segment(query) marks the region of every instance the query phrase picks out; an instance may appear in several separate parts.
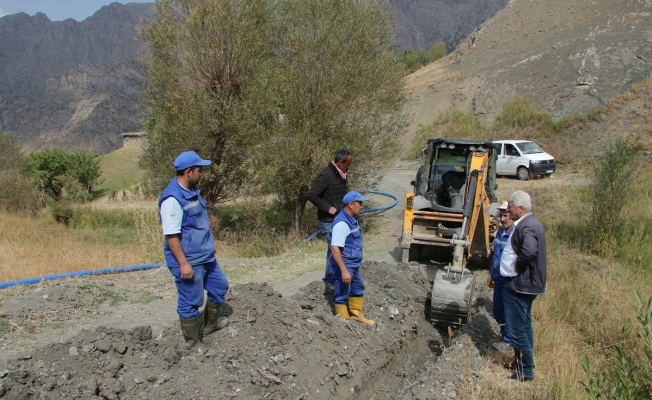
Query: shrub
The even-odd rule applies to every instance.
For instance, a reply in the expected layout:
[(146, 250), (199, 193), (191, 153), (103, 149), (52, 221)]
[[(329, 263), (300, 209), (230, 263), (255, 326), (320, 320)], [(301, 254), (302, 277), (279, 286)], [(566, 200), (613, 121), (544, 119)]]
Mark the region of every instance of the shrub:
[(522, 128), (535, 128), (542, 131), (542, 133), (548, 133), (554, 131), (554, 123), (552, 117), (546, 112), (538, 110), (534, 101), (523, 96), (519, 96), (504, 103), (503, 109), (496, 119), (496, 123), (497, 127)]
[(399, 56), (399, 60), (404, 64), (408, 73), (411, 73), (423, 66), (433, 62), (443, 57), (447, 54), (446, 42), (439, 42), (433, 46), (430, 50), (406, 50)]
[(427, 139), (440, 137), (475, 140), (483, 140), (487, 138), (488, 126), (478, 119), (473, 113), (455, 110), (451, 112), (441, 114), (434, 122), (427, 126), (420, 129), (416, 135), (412, 146), (409, 151), (408, 158), (412, 158), (416, 155), (417, 150), (425, 146)]
[(0, 172), (7, 171), (17, 171), (21, 170), (24, 163), (24, 158), (16, 136), (8, 132), (0, 132)]
[(0, 193), (0, 210), (7, 212), (35, 216), (42, 205), (38, 192), (33, 185), (19, 174), (0, 171), (0, 185), (3, 189)]
[(593, 199), (592, 210), (588, 225), (588, 231), (586, 247), (600, 255), (612, 255), (620, 241), (624, 240), (625, 235), (621, 235), (624, 226), (623, 211), (632, 197), (630, 192), (635, 182), (640, 164), (640, 158), (634, 148), (634, 141), (621, 137), (610, 145), (603, 156), (597, 162), (594, 181), (592, 186), (593, 190)]
[(73, 207), (69, 202), (65, 201), (59, 201), (53, 203), (50, 208), (51, 215), (56, 222), (68, 225), (72, 219), (74, 215), (74, 211)]
[(59, 148), (30, 154), (27, 158), (28, 173), (43, 193), (56, 200), (61, 199), (65, 193), (70, 200), (82, 201), (91, 200), (93, 186), (99, 182), (99, 155), (84, 150), (78, 149), (69, 153)]
[(211, 216), (211, 226), (216, 239), (223, 242), (223, 246), (234, 249), (228, 256), (245, 257), (262, 257), (280, 255), (298, 244), (301, 237), (302, 232), (297, 236), (292, 229), (293, 223), (293, 212), (278, 202), (267, 202), (259, 200), (255, 200), (231, 205), (223, 205), (218, 208), (217, 213)]

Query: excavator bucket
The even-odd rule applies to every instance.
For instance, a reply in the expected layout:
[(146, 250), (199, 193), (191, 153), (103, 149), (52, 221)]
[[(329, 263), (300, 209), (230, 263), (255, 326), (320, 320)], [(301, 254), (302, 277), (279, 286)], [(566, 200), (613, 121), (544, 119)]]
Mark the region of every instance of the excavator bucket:
[(475, 276), (470, 273), (464, 274), (450, 273), (444, 270), (440, 270), (436, 273), (432, 288), (431, 309), (431, 323), (446, 326), (456, 326), (465, 324), (469, 321), (470, 314), (474, 301), (473, 297), (475, 281)]

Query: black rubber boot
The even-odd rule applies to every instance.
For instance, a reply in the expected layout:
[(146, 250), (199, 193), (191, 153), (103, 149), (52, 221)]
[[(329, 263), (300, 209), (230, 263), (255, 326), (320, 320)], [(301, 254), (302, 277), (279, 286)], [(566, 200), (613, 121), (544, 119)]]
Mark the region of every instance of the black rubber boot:
[(204, 335), (209, 334), (218, 330), (222, 329), (228, 325), (229, 321), (228, 317), (222, 315), (222, 308), (223, 304), (220, 304), (209, 302), (208, 301), (204, 310), (204, 329), (203, 331)]
[(205, 353), (206, 349), (201, 341), (200, 332), (202, 325), (201, 315), (199, 313), (197, 316), (189, 318), (180, 318), (180, 326), (182, 334), (184, 338), (186, 348), (194, 352), (197, 352), (201, 354)]

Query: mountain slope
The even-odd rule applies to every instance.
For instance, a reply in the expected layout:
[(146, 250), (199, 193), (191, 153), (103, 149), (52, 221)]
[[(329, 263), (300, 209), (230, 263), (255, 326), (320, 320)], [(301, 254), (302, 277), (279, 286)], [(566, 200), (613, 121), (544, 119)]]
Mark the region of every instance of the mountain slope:
[(143, 58), (147, 50), (146, 45), (135, 38), (142, 28), (153, 16), (154, 4), (139, 3), (121, 4), (113, 2), (82, 22), (70, 19), (60, 22), (52, 22), (43, 13), (30, 17), (23, 13), (7, 16), (0, 20), (0, 129), (13, 131), (29, 150), (53, 146), (90, 148), (103, 153), (122, 147), (121, 132), (137, 131), (143, 108), (138, 91), (143, 81)]
[[(107, 153), (122, 146), (120, 133), (137, 131), (143, 115), (143, 105), (138, 92), (144, 80), (142, 59), (146, 56), (147, 46), (136, 38), (143, 26), (153, 17), (154, 3), (132, 3), (125, 5), (112, 2), (81, 23), (71, 19), (60, 22), (51, 22), (43, 13), (30, 17), (23, 13), (0, 18), (0, 129), (14, 132), (27, 150), (36, 150), (57, 146), (66, 148), (81, 147)], [(507, 0), (462, 0), (451, 2), (444, 0), (391, 0), (390, 7), (396, 15), (395, 48), (399, 50), (410, 48), (429, 48), (441, 41), (445, 41), (450, 49), (455, 48), (459, 40), (505, 5)]]
[(395, 35), (395, 47), (400, 50), (409, 49), (429, 49), (439, 42), (445, 42), (449, 51), (455, 49), (460, 41), (486, 20), (494, 15), (506, 5), (509, 0), (459, 0), (455, 1), (437, 0), (390, 0), (389, 2), (396, 20)]
[(430, 65), (411, 75), (408, 81), (408, 108), (413, 113), (411, 131), (432, 121), (437, 113), (455, 108), (471, 111), (491, 123), (501, 110), (505, 101), (518, 95), (524, 95), (533, 99), (540, 108), (559, 118), (578, 112), (584, 112), (607, 103), (613, 97), (630, 88), (632, 84), (643, 80), (650, 74), (652, 54), (652, 4), (648, 1), (590, 0), (553, 0), (542, 2), (523, 0), (512, 0), (506, 7), (472, 33), (456, 51), (441, 62)]

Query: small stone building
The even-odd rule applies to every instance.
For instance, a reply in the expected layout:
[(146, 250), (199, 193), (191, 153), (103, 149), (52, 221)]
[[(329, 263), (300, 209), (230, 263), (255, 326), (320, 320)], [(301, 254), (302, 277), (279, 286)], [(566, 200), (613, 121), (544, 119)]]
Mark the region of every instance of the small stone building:
[(123, 141), (123, 147), (137, 145), (142, 146), (147, 142), (145, 130), (140, 132), (123, 133), (121, 134)]

